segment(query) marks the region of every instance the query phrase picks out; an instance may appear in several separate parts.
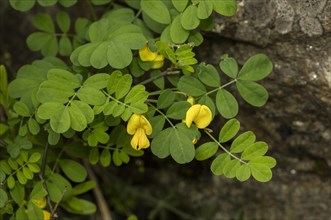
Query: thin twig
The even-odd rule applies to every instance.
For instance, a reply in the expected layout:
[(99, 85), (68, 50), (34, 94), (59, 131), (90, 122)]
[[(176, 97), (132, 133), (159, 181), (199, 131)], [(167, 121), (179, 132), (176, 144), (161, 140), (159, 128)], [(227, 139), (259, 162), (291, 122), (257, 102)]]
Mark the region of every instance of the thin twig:
[[(54, 210), (50, 199), (49, 192), (46, 182), (44, 179), (44, 175), (46, 166), (46, 164), (48, 149), (49, 145), (48, 142), (47, 142), (44, 150), (42, 159), (41, 170), (39, 174), (39, 178), (40, 178), (46, 191), (47, 191), (47, 203), (49, 208), (52, 213), (53, 213), (53, 209)], [(52, 216), (51, 214), (51, 218), (52, 220)]]
[(96, 177), (89, 163), (85, 161), (84, 160), (84, 165), (87, 171), (89, 178), (96, 181), (96, 185), (93, 190), (93, 192), (99, 208), (100, 209), (101, 219), (106, 220), (112, 220), (111, 214), (106, 201), (101, 190)]
[(5, 147), (9, 146), (8, 145), (8, 143), (4, 140), (1, 138), (0, 139), (0, 144), (4, 146)]

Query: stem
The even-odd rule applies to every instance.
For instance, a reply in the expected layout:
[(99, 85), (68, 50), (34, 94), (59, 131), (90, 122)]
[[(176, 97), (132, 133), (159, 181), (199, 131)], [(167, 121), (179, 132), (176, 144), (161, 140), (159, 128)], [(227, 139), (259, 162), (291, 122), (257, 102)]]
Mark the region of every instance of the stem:
[(97, 18), (96, 13), (93, 6), (92, 5), (90, 0), (86, 0), (87, 3), (90, 9), (93, 20), (95, 20), (96, 22)]
[[(49, 209), (53, 213), (54, 210), (51, 202), (47, 185), (44, 179), (44, 176), (46, 164), (48, 149), (49, 145), (48, 142), (47, 142), (44, 150), (42, 159), (41, 170), (39, 174), (39, 178), (40, 178), (46, 191), (47, 191), (47, 202)], [(52, 216), (51, 214), (51, 220), (52, 218), (53, 214)]]
[(55, 212), (58, 207), (58, 206), (63, 198), (64, 195), (67, 189), (67, 187), (65, 187), (63, 192), (62, 192), (60, 200), (57, 202), (54, 208), (51, 213), (51, 218), (49, 219), (53, 220), (55, 216), (54, 217), (55, 213)]
[(89, 178), (96, 181), (96, 185), (93, 189), (93, 192), (99, 208), (100, 209), (101, 219), (110, 220), (112, 220), (112, 217), (106, 201), (100, 188), (99, 184), (98, 184), (96, 176), (93, 171), (89, 163), (87, 163), (84, 159), (84, 165), (87, 171)]
[(229, 151), (216, 140), (205, 128), (204, 131), (213, 141), (219, 145), (219, 147), (220, 147), (228, 154), (232, 157), (240, 161), (241, 163), (246, 164), (248, 163), (244, 161), (239, 158), (233, 154)]
[(153, 108), (167, 120), (170, 125), (174, 128), (176, 127), (174, 125), (167, 116), (161, 111), (151, 104), (150, 103), (146, 103)]
[(222, 89), (227, 86), (237, 81), (237, 79), (235, 79), (217, 88), (206, 93), (205, 96), (206, 96), (219, 90)]
[(135, 18), (135, 20), (139, 17), (142, 12), (142, 9), (138, 9), (140, 10), (136, 13)]
[(143, 85), (153, 81), (157, 79), (161, 78), (168, 75), (175, 75), (180, 74), (180, 71), (179, 70), (175, 71), (169, 71), (167, 70), (163, 72), (162, 73), (161, 75), (157, 75), (146, 80), (140, 83), (141, 84)]
[(0, 139), (0, 144), (4, 146), (5, 147), (9, 146), (8, 145), (8, 143), (4, 140), (1, 138)]
[(55, 170), (57, 167), (60, 160), (60, 158), (62, 155), (64, 151), (64, 149), (63, 147), (57, 158), (53, 167), (52, 172), (53, 174), (55, 171)]

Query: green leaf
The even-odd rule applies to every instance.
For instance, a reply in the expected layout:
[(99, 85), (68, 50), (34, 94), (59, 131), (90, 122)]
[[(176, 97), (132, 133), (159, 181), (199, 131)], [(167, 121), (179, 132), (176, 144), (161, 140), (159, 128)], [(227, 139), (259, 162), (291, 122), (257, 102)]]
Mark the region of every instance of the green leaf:
[(65, 56), (69, 56), (71, 54), (72, 50), (72, 45), (70, 40), (69, 37), (65, 36), (61, 36), (59, 43), (59, 51), (60, 55)]
[(16, 203), (19, 206), (21, 206), (23, 201), (24, 201), (25, 195), (25, 188), (20, 184), (15, 184), (14, 188), (10, 190), (10, 194), (12, 198)]
[(28, 160), (29, 163), (34, 163), (38, 162), (41, 157), (41, 154), (39, 152), (35, 152), (31, 154)]
[(74, 214), (87, 215), (94, 214), (96, 211), (96, 206), (92, 202), (82, 199), (80, 199), (76, 197), (73, 197), (69, 199), (71, 200), (66, 201), (63, 205), (62, 203), (63, 208), (67, 210), (69, 212)]
[(69, 181), (58, 173), (53, 173), (48, 179), (46, 183), (51, 201), (52, 201), (56, 203), (60, 201), (63, 202), (71, 198), (72, 196), (72, 187)]
[(186, 113), (187, 111), (191, 106), (191, 104), (189, 102), (185, 101), (180, 101), (172, 104), (167, 111), (166, 114), (168, 118), (179, 120), (184, 119), (186, 117)]
[(118, 166), (122, 165), (122, 161), (120, 155), (120, 153), (118, 149), (116, 149), (113, 153), (113, 158), (112, 156), (113, 162), (116, 166)]
[(29, 117), (31, 115), (30, 111), (28, 107), (25, 103), (19, 101), (15, 103), (13, 107), (14, 111), (19, 115), (25, 117)]
[(48, 143), (51, 145), (55, 145), (59, 142), (60, 138), (60, 134), (55, 132), (54, 131), (50, 129), (48, 136)]
[(127, 164), (130, 160), (130, 158), (128, 154), (124, 151), (121, 151), (119, 155), (121, 160), (122, 161)]
[(194, 46), (200, 46), (202, 44), (204, 39), (201, 33), (197, 31), (192, 31), (190, 34), (189, 39), (188, 37), (188, 42), (191, 43), (193, 43)]
[(230, 160), (226, 162), (225, 163), (223, 169), (224, 176), (228, 178), (234, 178), (236, 175), (236, 171), (237, 173), (238, 168), (240, 168), (240, 162), (237, 160)]
[(29, 201), (27, 208), (27, 213), (28, 219), (42, 219), (44, 218), (43, 211), (42, 209), (38, 207), (31, 201)]
[(141, 0), (141, 8), (143, 12), (144, 12), (151, 18), (157, 22), (161, 23), (162, 24), (169, 24), (171, 21), (171, 17), (168, 9), (166, 5), (160, 0)]
[(251, 145), (255, 142), (256, 138), (253, 132), (252, 131), (248, 131), (240, 135), (233, 141), (231, 145), (230, 152), (235, 153), (240, 153), (244, 151), (247, 147)]
[(28, 125), (28, 128), (31, 133), (31, 134), (36, 135), (40, 132), (40, 127), (37, 121), (33, 118), (29, 118), (27, 125)]
[(157, 135), (154, 137), (151, 143), (151, 150), (154, 155), (162, 159), (168, 157), (170, 154), (170, 150), (171, 140), (173, 137), (174, 133), (174, 129), (172, 128), (167, 128), (162, 131)]
[(272, 62), (270, 60), (266, 55), (262, 54), (256, 54), (247, 60), (242, 68), (239, 73), (238, 78), (242, 80), (256, 81), (260, 80), (264, 78), (270, 74), (273, 68)]
[(252, 174), (253, 177), (258, 181), (262, 182), (266, 182), (270, 181), (272, 177), (272, 173), (271, 169), (267, 166), (262, 164), (254, 164), (256, 163), (250, 164), (249, 162), (249, 166), (251, 170)]
[(213, 10), (213, 6), (212, 2), (208, 1), (201, 1), (198, 6), (197, 15), (199, 19), (206, 19), (211, 15)]
[(133, 87), (126, 96), (124, 102), (126, 103), (130, 103), (145, 102), (149, 95), (147, 91), (145, 91), (145, 87), (142, 85), (137, 85)]
[(122, 69), (126, 67), (131, 63), (132, 59), (132, 53), (130, 49), (127, 45), (120, 43), (110, 42), (108, 45), (107, 58), (109, 65), (116, 69)]
[(111, 0), (91, 0), (93, 4), (99, 6), (99, 5), (103, 5), (107, 4), (111, 2)]
[(97, 73), (99, 74), (95, 74), (86, 79), (86, 80), (83, 85), (86, 86), (92, 87), (98, 89), (103, 89), (107, 87), (107, 83), (109, 78), (110, 78), (110, 75), (106, 73)]
[(204, 65), (205, 64), (201, 64), (200, 66), (199, 64), (198, 76), (199, 80), (205, 84), (206, 85), (212, 87), (219, 87), (221, 82), (220, 77), (218, 72), (214, 66), (210, 64)]
[(90, 190), (94, 188), (95, 188), (96, 184), (96, 181), (94, 180), (90, 180), (79, 184), (74, 187), (73, 188), (72, 194), (75, 195), (79, 195), (89, 191)]
[(195, 153), (195, 148), (193, 144), (191, 139), (181, 130), (177, 129), (173, 129), (172, 136), (170, 142), (170, 153), (172, 157), (177, 163), (182, 164), (188, 163), (192, 161), (194, 159)]
[(262, 106), (267, 102), (268, 98), (268, 91), (261, 85), (255, 82), (249, 81), (237, 80), (236, 84), (237, 90), (238, 88), (239, 93), (244, 100), (250, 104), (257, 107), (261, 107)]
[(17, 169), (16, 175), (17, 179), (20, 184), (25, 185), (27, 183), (27, 179), (24, 175), (22, 171), (18, 170)]
[(223, 153), (219, 155), (213, 160), (213, 161), (210, 168), (214, 175), (222, 175), (223, 173), (224, 166), (227, 162), (231, 160), (229, 155), (227, 153)]
[(68, 109), (70, 117), (71, 124), (70, 126), (73, 130), (78, 131), (83, 131), (87, 126), (87, 122), (86, 118), (84, 114), (81, 110), (77, 105), (72, 105), (68, 107)]
[(219, 64), (221, 70), (228, 76), (232, 78), (237, 78), (238, 70), (238, 65), (235, 59), (231, 57), (228, 57), (228, 55), (225, 55), (221, 57), (221, 60)]
[(251, 170), (249, 165), (248, 164), (244, 164), (242, 165), (237, 169), (236, 174), (236, 178), (240, 181), (242, 182), (248, 180), (251, 175)]
[(0, 208), (3, 208), (6, 204), (6, 203), (8, 200), (8, 196), (6, 192), (7, 191), (4, 191), (1, 187), (0, 190)]
[(186, 8), (181, 17), (181, 24), (184, 29), (188, 30), (192, 30), (198, 27), (200, 23), (200, 21), (197, 15), (197, 8), (195, 5), (191, 5)]
[(28, 220), (27, 213), (26, 214), (26, 209), (23, 207), (21, 207), (17, 209), (15, 215), (16, 219), (24, 220)]
[(157, 135), (158, 135), (159, 132), (161, 132), (164, 126), (165, 122), (165, 118), (162, 115), (158, 115), (152, 118), (148, 118), (149, 121), (152, 126), (153, 130), (151, 135), (149, 136), (152, 138), (153, 138)]
[(68, 71), (62, 69), (58, 69), (56, 68), (48, 71), (47, 76), (48, 80), (53, 80), (69, 86), (70, 87), (74, 89), (78, 88), (81, 84), (80, 81), (75, 75)]
[(69, 97), (73, 96), (75, 93), (74, 89), (70, 88), (69, 86), (58, 81), (52, 80), (47, 80), (40, 84), (40, 85), (39, 89), (37, 93), (37, 97), (38, 101), (42, 103), (49, 102), (67, 103), (69, 101)]
[(179, 90), (186, 93), (187, 94), (193, 96), (200, 96), (205, 94), (206, 93), (206, 89), (204, 85), (197, 79), (191, 76), (185, 76), (181, 77), (177, 85)]
[(88, 86), (84, 86), (79, 89), (77, 93), (77, 97), (82, 101), (88, 103), (86, 104), (95, 105), (101, 105), (105, 103), (106, 102), (106, 98), (104, 94), (99, 90), (93, 87)]
[(59, 11), (61, 12), (58, 12), (56, 17), (56, 21), (59, 27), (63, 33), (67, 33), (69, 31), (70, 27), (70, 16), (68, 15), (69, 14), (63, 11)]
[(160, 95), (158, 98), (157, 103), (157, 108), (159, 109), (163, 109), (168, 107), (175, 101), (176, 95), (173, 91), (169, 90), (164, 90)]
[(7, 185), (9, 189), (10, 189), (14, 188), (15, 184), (15, 180), (13, 176), (11, 174), (9, 177), (8, 175), (7, 181)]
[(60, 103), (54, 102), (47, 102), (40, 105), (40, 106), (37, 111), (37, 114), (40, 119), (44, 119), (45, 120), (49, 119), (60, 109), (64, 108), (64, 105)]
[(33, 172), (29, 169), (27, 167), (23, 167), (22, 171), (23, 171), (24, 176), (29, 180), (32, 180), (34, 176)]
[(250, 160), (249, 164), (261, 164), (265, 165), (270, 168), (271, 168), (275, 167), (277, 162), (276, 161), (273, 157), (267, 156), (263, 156), (255, 158), (251, 160)]
[(172, 3), (176, 9), (180, 12), (183, 12), (187, 5), (189, 1), (190, 0), (172, 0)]
[(40, 5), (44, 7), (53, 6), (55, 3), (56, 5), (57, 0), (37, 0), (37, 1)]
[[(170, 35), (171, 39), (174, 43), (181, 44), (185, 42), (188, 38), (190, 33), (189, 31), (184, 29), (181, 23), (181, 15), (177, 15), (179, 16), (175, 17), (170, 26)], [(161, 35), (161, 39), (162, 41), (162, 37)]]
[(231, 16), (235, 15), (235, 14), (237, 10), (237, 5), (235, 0), (214, 0), (210, 2), (214, 3), (213, 4), (213, 7), (216, 12), (222, 15), (227, 16)]
[(111, 161), (111, 154), (109, 150), (107, 149), (103, 149), (100, 156), (100, 162), (102, 166), (106, 167), (110, 165)]
[(43, 183), (44, 182), (40, 181), (38, 182), (34, 185), (32, 190), (29, 196), (30, 199), (37, 199), (45, 197), (47, 195), (47, 191), (45, 189), (43, 185)]
[(218, 144), (214, 142), (208, 142), (199, 146), (196, 150), (195, 154), (195, 158), (200, 161), (208, 159), (213, 156), (214, 156), (218, 149)]
[(120, 99), (124, 97), (130, 90), (132, 82), (132, 76), (128, 74), (125, 74), (119, 79), (117, 83), (118, 83), (116, 88), (115, 91), (115, 95), (116, 99)]
[(74, 99), (71, 103), (71, 107), (75, 107), (75, 108), (80, 110), (85, 117), (86, 119), (87, 124), (91, 123), (94, 119), (94, 113), (92, 108), (86, 103), (81, 101), (75, 100)]
[(74, 5), (75, 3), (76, 5), (77, 0), (59, 0), (59, 2), (62, 6), (66, 7), (70, 7)]
[(70, 115), (69, 111), (67, 107), (62, 106), (62, 108), (60, 109), (51, 116), (50, 121), (51, 128), (52, 128), (54, 132), (59, 133), (63, 133), (70, 129), (71, 122)]
[(86, 179), (87, 175), (87, 173), (84, 167), (79, 163), (75, 161), (67, 159), (62, 159), (59, 164), (62, 170), (68, 178), (74, 182), (78, 182), (76, 183), (82, 182)]
[(241, 159), (246, 160), (251, 160), (259, 157), (264, 155), (267, 151), (268, 149), (268, 145), (264, 142), (256, 142), (245, 149), (241, 156)]
[(29, 10), (34, 6), (35, 2), (35, 0), (9, 0), (9, 2), (11, 6), (12, 7), (16, 10), (24, 12), (24, 11), (28, 11)]
[(53, 23), (52, 19), (49, 14), (43, 13), (38, 13), (33, 19), (33, 23), (36, 28), (40, 30), (44, 31), (48, 33), (54, 33), (55, 31), (54, 23)]
[(98, 163), (99, 159), (99, 152), (98, 148), (92, 148), (89, 154), (89, 162), (94, 165), (97, 163)]
[(220, 143), (223, 143), (228, 141), (234, 137), (238, 132), (240, 128), (240, 123), (237, 119), (233, 118), (227, 122), (226, 123), (222, 128), (219, 134), (219, 139)]
[(238, 113), (238, 103), (236, 100), (236, 99), (231, 93), (224, 89), (219, 89), (216, 95), (216, 105), (219, 112), (224, 118), (229, 119), (235, 117)]
[(108, 46), (109, 42), (103, 42), (97, 46), (90, 55), (90, 63), (93, 67), (97, 69), (101, 69), (107, 66), (108, 64), (108, 60), (106, 59), (108, 50)]

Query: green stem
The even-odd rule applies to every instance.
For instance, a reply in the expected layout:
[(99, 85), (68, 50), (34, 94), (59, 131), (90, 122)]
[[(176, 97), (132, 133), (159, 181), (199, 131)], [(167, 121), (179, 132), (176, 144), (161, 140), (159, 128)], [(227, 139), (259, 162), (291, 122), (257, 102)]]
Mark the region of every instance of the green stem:
[(153, 108), (166, 119), (171, 126), (171, 127), (175, 128), (174, 124), (173, 124), (167, 116), (161, 111), (151, 104), (150, 103), (146, 103)]
[(90, 0), (86, 0), (87, 3), (91, 12), (91, 13), (93, 20), (95, 20), (96, 22), (97, 18), (96, 13), (94, 9), (93, 5), (92, 5)]
[(180, 74), (180, 71), (179, 70), (175, 71), (167, 71), (167, 70), (163, 72), (162, 73), (161, 75), (157, 75), (146, 80), (140, 83), (141, 84), (143, 85), (153, 81), (157, 79), (161, 78), (165, 76), (171, 75), (175, 75)]
[(244, 161), (239, 158), (233, 154), (229, 151), (216, 140), (205, 128), (204, 131), (213, 141), (219, 145), (219, 147), (220, 147), (228, 154), (235, 159), (239, 160), (241, 163), (246, 164), (248, 163)]
[(219, 90), (224, 88), (229, 85), (237, 81), (237, 79), (235, 79), (217, 88), (206, 93), (205, 96), (206, 96)]
[(56, 168), (57, 168), (59, 162), (62, 155), (64, 151), (64, 149), (63, 147), (57, 158), (56, 159), (55, 163), (52, 170), (52, 173), (54, 173)]

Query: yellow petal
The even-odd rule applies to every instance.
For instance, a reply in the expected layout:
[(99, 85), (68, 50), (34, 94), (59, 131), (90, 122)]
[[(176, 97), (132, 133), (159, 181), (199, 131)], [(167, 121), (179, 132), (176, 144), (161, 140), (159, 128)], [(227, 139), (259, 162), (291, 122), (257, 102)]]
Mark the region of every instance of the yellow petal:
[(150, 48), (149, 50), (148, 45), (145, 46), (145, 47), (139, 50), (139, 56), (142, 61), (154, 61), (156, 58), (157, 57), (157, 53), (155, 52), (150, 51)]
[(210, 109), (205, 105), (202, 105), (200, 109), (200, 111), (198, 115), (194, 121), (194, 122), (198, 128), (205, 128), (209, 125), (212, 120), (212, 113)]
[(156, 61), (158, 62), (153, 62), (153, 64), (151, 68), (154, 69), (158, 69), (162, 67), (163, 67), (164, 63), (164, 61)]
[(44, 220), (50, 220), (51, 218), (51, 213), (47, 211), (43, 210), (43, 212)]
[(203, 128), (207, 127), (210, 123), (212, 119), (212, 113), (210, 109), (205, 105), (196, 104), (196, 105), (191, 106), (187, 112), (186, 115), (185, 124), (186, 122), (187, 127), (190, 127), (193, 121), (195, 123), (198, 128)]
[(127, 125), (127, 133), (131, 135), (133, 135), (136, 131), (141, 125), (140, 124), (140, 115), (134, 114), (130, 117), (130, 118)]
[(198, 105), (194, 105), (190, 107), (186, 113), (185, 124), (186, 122), (187, 127), (189, 127), (190, 128), (192, 123), (198, 115), (201, 107), (201, 105), (197, 104)]
[(141, 115), (140, 120), (141, 126), (144, 130), (147, 135), (150, 135), (152, 132), (152, 127), (150, 123), (146, 118), (145, 116)]
[(195, 101), (194, 97), (190, 96), (188, 96), (187, 101), (188, 102), (192, 105), (196, 104), (195, 103)]
[(34, 199), (30, 200), (37, 206), (42, 209), (46, 207), (46, 198), (44, 197), (42, 198)]
[(131, 146), (136, 150), (145, 149), (143, 148), (148, 148), (150, 145), (150, 143), (147, 137), (143, 128), (138, 128), (131, 141)]

